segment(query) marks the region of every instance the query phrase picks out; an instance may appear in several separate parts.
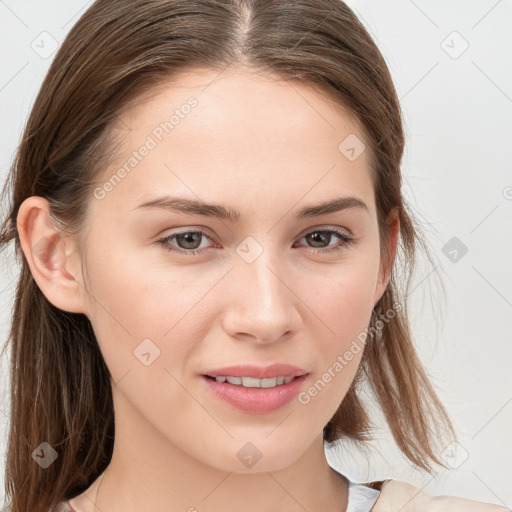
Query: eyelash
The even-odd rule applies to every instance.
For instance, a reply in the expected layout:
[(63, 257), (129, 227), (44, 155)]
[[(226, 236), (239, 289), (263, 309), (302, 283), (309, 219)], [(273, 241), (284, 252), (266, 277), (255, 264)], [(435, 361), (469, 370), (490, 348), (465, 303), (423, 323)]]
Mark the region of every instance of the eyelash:
[[(342, 240), (342, 244), (332, 248), (326, 249), (322, 249), (310, 248), (311, 251), (322, 254), (337, 252), (355, 242), (355, 239), (338, 230), (332, 229), (318, 229), (306, 233), (302, 238), (303, 238), (314, 233), (324, 233), (337, 235)], [(169, 244), (169, 241), (179, 235), (194, 233), (199, 233), (208, 239), (214, 241), (204, 232), (199, 230), (195, 231), (191, 230), (192, 231), (184, 231), (172, 234), (155, 242), (160, 245), (167, 251), (190, 256), (200, 254), (206, 249), (196, 250), (191, 250), (177, 249)]]

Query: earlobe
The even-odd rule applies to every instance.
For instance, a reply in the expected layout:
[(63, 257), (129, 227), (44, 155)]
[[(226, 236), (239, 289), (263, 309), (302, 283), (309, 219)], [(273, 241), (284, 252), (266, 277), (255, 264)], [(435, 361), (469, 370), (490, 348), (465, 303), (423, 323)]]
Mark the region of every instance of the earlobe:
[(31, 271), (33, 277), (41, 291), (54, 306), (67, 312), (80, 313), (86, 313), (84, 288), (82, 283), (77, 280), (79, 265), (73, 266), (74, 243), (70, 238), (65, 238), (54, 224), (49, 214), (49, 204), (46, 199), (36, 196), (31, 196), (22, 203), (19, 209), (17, 219), (17, 226), (21, 247)]

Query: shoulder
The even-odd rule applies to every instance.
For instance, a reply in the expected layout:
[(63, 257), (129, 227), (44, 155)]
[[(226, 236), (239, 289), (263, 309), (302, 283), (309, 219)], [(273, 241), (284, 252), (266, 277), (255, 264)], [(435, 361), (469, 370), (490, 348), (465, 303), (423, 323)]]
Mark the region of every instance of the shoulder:
[(75, 512), (73, 508), (72, 508), (67, 500), (63, 500), (58, 503), (55, 508), (51, 511), (49, 512)]
[(399, 509), (402, 512), (511, 512), (512, 509), (501, 506), (454, 496), (432, 496), (421, 489), (407, 482), (400, 480), (391, 479), (363, 484), (372, 488), (380, 490), (380, 494), (370, 512), (394, 512)]

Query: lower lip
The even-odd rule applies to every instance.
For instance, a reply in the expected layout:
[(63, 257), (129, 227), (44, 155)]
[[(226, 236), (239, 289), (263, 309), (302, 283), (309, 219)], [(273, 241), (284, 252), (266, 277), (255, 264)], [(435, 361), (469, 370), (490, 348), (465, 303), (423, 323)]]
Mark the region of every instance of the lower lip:
[(307, 375), (294, 378), (289, 383), (271, 388), (250, 388), (234, 385), (227, 382), (220, 383), (214, 379), (204, 376), (201, 377), (206, 383), (211, 391), (219, 398), (229, 403), (235, 407), (248, 413), (262, 414), (272, 412), (277, 410), (291, 402), (298, 393)]

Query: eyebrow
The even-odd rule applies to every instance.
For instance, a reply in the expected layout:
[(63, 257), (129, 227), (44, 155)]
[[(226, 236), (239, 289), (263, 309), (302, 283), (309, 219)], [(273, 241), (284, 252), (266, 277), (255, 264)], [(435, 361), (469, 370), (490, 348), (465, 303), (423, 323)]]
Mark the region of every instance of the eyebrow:
[[(238, 222), (241, 217), (240, 212), (231, 208), (215, 204), (209, 204), (199, 200), (189, 199), (177, 197), (163, 196), (144, 202), (131, 210), (143, 208), (160, 208), (192, 215), (200, 215), (217, 218), (233, 222)], [(306, 219), (328, 214), (349, 209), (359, 209), (370, 213), (367, 205), (360, 199), (356, 197), (339, 197), (329, 201), (305, 207), (299, 210), (295, 216), (299, 219)]]

